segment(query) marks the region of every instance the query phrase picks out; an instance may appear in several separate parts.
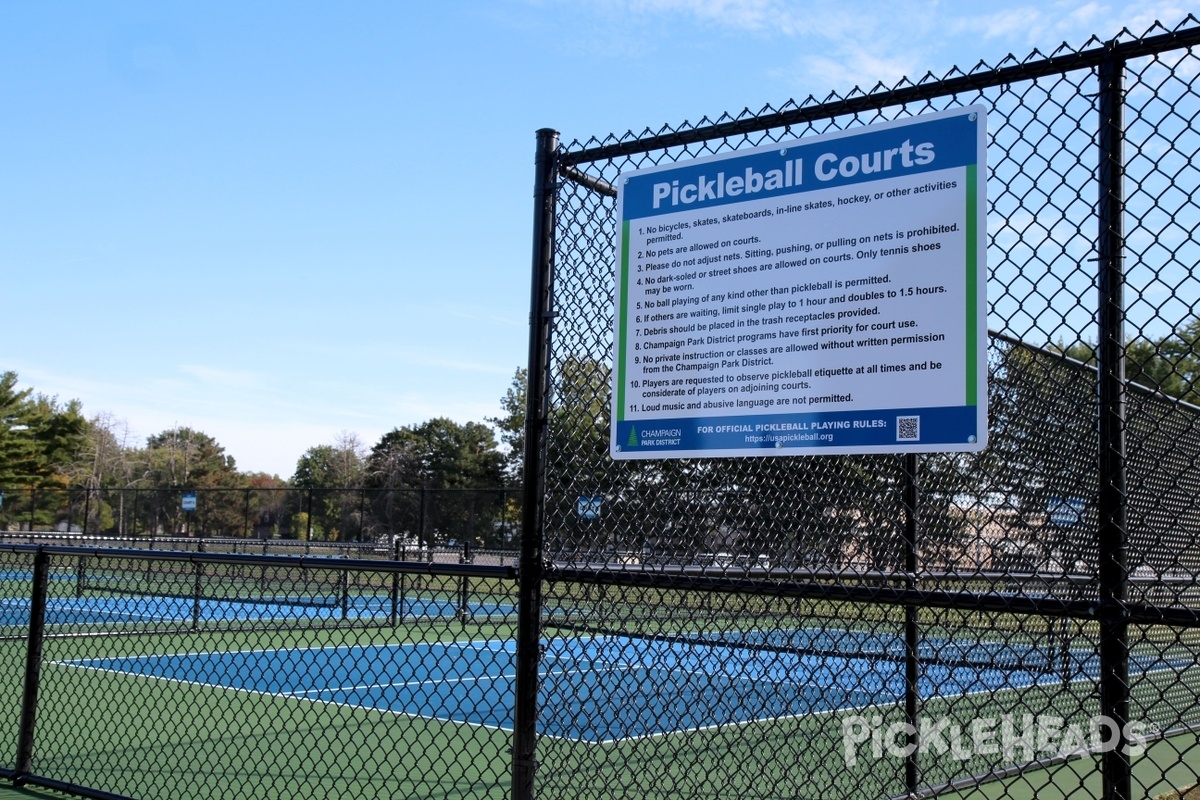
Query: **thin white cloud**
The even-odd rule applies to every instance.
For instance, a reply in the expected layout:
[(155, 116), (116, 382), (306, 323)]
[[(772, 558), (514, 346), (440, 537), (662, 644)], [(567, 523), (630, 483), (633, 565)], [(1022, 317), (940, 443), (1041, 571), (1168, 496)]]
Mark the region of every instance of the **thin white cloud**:
[(744, 30), (762, 30), (778, 22), (786, 13), (788, 4), (779, 0), (601, 0), (602, 4), (634, 13), (675, 14), (685, 14), (701, 21)]
[(255, 390), (263, 387), (264, 381), (262, 374), (255, 372), (229, 370), (194, 364), (180, 364), (178, 370), (182, 373), (192, 377), (204, 385), (229, 389)]
[(978, 16), (962, 17), (951, 21), (949, 30), (957, 35), (973, 33), (986, 39), (1023, 38), (1030, 30), (1038, 28), (1042, 22), (1042, 13), (1039, 7), (1028, 6), (1000, 10), (995, 12)]
[(881, 82), (885, 87), (892, 87), (905, 77), (912, 76), (917, 67), (911, 57), (902, 55), (889, 57), (860, 48), (845, 48), (838, 57), (816, 56), (802, 58), (795, 70), (805, 76), (805, 83), (823, 85), (842, 93), (855, 87), (868, 92)]
[[(918, 80), (927, 72), (942, 73), (954, 67), (969, 70), (978, 62), (997, 63), (1010, 54), (1022, 60), (1035, 49), (1048, 54), (1063, 44), (1079, 48), (1092, 36), (1109, 38), (1125, 28), (1139, 36), (1157, 21), (1173, 27), (1194, 11), (1170, 1), (1108, 3), (1097, 0), (1061, 0), (1049, 3), (948, 3), (937, 0), (902, 0), (831, 4), (802, 0), (592, 0), (588, 4), (608, 20), (642, 16), (721, 29), (729, 33), (795, 39), (800, 50), (821, 55), (800, 55), (790, 64), (780, 64), (769, 76), (795, 85), (801, 94), (847, 91), (856, 86), (867, 90), (879, 83), (890, 87), (903, 78)], [(956, 63), (950, 53), (970, 52), (972, 39), (981, 43), (968, 63)], [(628, 37), (638, 30), (636, 22), (623, 25)]]

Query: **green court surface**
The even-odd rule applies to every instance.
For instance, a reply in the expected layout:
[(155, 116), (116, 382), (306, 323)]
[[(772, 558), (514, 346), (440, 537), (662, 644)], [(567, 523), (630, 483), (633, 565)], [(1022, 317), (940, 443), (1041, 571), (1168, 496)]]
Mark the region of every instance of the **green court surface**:
[[(515, 643), (510, 584), (475, 584), (471, 602), (461, 601), (458, 579), (410, 585), (391, 625), (387, 605), (375, 608), (340, 586), (334, 605), (286, 614), (276, 605), (254, 603), (225, 608), (220, 601), (116, 600), (74, 592), (73, 571), (50, 609), (65, 629), (110, 635), (49, 637), (44, 644), (33, 773), (151, 800), (210, 800), (222, 797), (430, 797), (504, 800), (510, 795), (512, 665)], [(697, 776), (721, 775), (726, 795), (816, 800), (895, 796), (903, 793), (903, 770), (897, 761), (845, 760), (846, 718), (871, 714), (879, 727), (903, 721), (903, 674), (887, 609), (871, 625), (837, 626), (842, 606), (825, 601), (776, 609), (764, 600), (717, 605), (686, 593), (640, 593), (628, 614), (600, 615), (612, 598), (560, 596), (558, 605), (603, 620), (652, 620), (651, 636), (624, 636), (548, 626), (541, 673), (540, 797), (585, 796), (597, 786), (629, 787), (610, 796), (653, 800), (696, 796)], [(965, 620), (941, 614), (922, 641), (930, 656), (924, 676), (924, 713), (960, 726), (1006, 714), (1042, 713), (1085, 719), (1096, 713), (1093, 655), (1052, 644), (1056, 660), (1032, 660), (1043, 629), (996, 615)], [(968, 800), (1101, 797), (1102, 789), (1096, 759), (1086, 758), (939, 796)], [(1134, 797), (1174, 800), (1169, 792), (1193, 786), (1200, 771), (1200, 743), (1195, 734), (1153, 744), (1135, 766)], [(1200, 688), (1200, 669), (1182, 656), (1139, 671), (1134, 699), (1138, 712), (1180, 720), (1160, 708), (1164, 697), (1193, 697)], [(1006, 766), (981, 754), (964, 763), (923, 754), (921, 772), (929, 785)], [(67, 795), (0, 781), (0, 800), (43, 800)], [(27, 644), (19, 637), (0, 642), (0, 664), (22, 665)], [(19, 680), (0, 687), (0, 703), (20, 708)], [(7, 625), (20, 629), (29, 610), (14, 600)], [(680, 618), (662, 621), (649, 606), (681, 607)], [(15, 743), (17, 721), (12, 713), (0, 726)], [(782, 622), (799, 616), (817, 627), (785, 628)], [(1192, 653), (1191, 642), (1170, 639), (1182, 655)], [(1000, 634), (954, 638), (965, 630)]]
[[(1083, 758), (1050, 770), (1033, 771), (1011, 779), (994, 781), (964, 792), (938, 795), (947, 800), (991, 800), (998, 797), (1007, 800), (1065, 800), (1069, 798), (1090, 798), (1103, 796), (1098, 760), (1094, 758)], [(1200, 797), (1200, 791), (1183, 794), (1200, 783), (1200, 743), (1194, 735), (1161, 741), (1149, 746), (1144, 757), (1134, 763), (1134, 793), (1145, 792), (1144, 797), (1154, 800), (1192, 800)], [(33, 787), (15, 788), (6, 781), (0, 781), (0, 800), (60, 800), (70, 796)]]
[[(1098, 798), (1104, 796), (1099, 756), (1079, 759), (1049, 769), (1032, 771), (1004, 780), (997, 780), (963, 792), (938, 795), (947, 800), (1065, 800), (1071, 798)], [(1133, 763), (1133, 796), (1161, 800), (1179, 800), (1181, 792), (1200, 784), (1200, 741), (1196, 734), (1187, 734), (1160, 741), (1147, 746), (1146, 753)]]
[[(457, 723), (428, 720), (416, 727), (398, 717), (350, 705), (316, 706), (268, 692), (234, 694), (207, 685), (157, 681), (151, 683), (129, 672), (81, 670), (65, 661), (112, 651), (124, 658), (210, 649), (224, 651), (246, 646), (236, 635), (185, 635), (103, 640), (50, 640), (46, 677), (58, 692), (47, 693), (39, 716), (47, 731), (79, 730), (81, 735), (41, 741), (34, 767), (50, 767), (45, 774), (107, 780), (98, 770), (114, 759), (143, 774), (146, 797), (194, 798), (221, 796), (211, 785), (173, 785), (172, 772), (186, 766), (183, 755), (192, 739), (205, 743), (201, 751), (231, 756), (233, 768), (258, 770), (260, 797), (288, 797), (294, 780), (337, 796), (440, 796), (507, 797), (508, 732), (495, 728), (464, 727)], [(793, 782), (797, 772), (818, 771), (840, 761), (842, 726), (835, 713), (797, 717), (768, 724), (732, 726), (688, 734), (706, 746), (678, 751), (666, 761), (651, 748), (638, 748), (636, 740), (597, 745), (569, 738), (543, 739), (538, 748), (547, 762), (565, 766), (545, 796), (572, 796), (572, 790), (640, 768), (655, 771), (664, 784), (659, 798), (685, 797), (669, 787), (686, 785), (687, 774), (732, 774), (731, 763), (749, 763), (756, 753), (779, 751), (807, 742), (794, 751), (803, 763), (780, 764), (764, 780)], [(1092, 757), (938, 796), (966, 800), (1078, 800), (1102, 796), (1101, 773)], [(1179, 800), (1170, 792), (1193, 786), (1200, 776), (1200, 740), (1193, 734), (1153, 743), (1134, 766), (1134, 797)], [(371, 765), (392, 778), (382, 783), (364, 781), (356, 751), (332, 741), (324, 744), (320, 777), (297, 767), (312, 760), (308, 745), (319, 730), (351, 729), (389, 754)], [(965, 719), (993, 715), (1034, 700), (1039, 689), (1031, 688), (947, 698), (948, 712)], [(148, 722), (131, 711), (113, 713), (114, 708), (134, 709), (139, 705), (193, 716), (190, 725), (139, 731), (136, 741), (112, 742), (102, 734), (113, 726)], [(328, 645), (329, 631), (254, 633), (255, 644), (300, 650)], [(428, 624), (426, 642), (508, 639), (511, 630), (476, 628), (465, 638), (458, 623), (445, 621)], [(894, 782), (871, 777), (875, 770), (865, 759), (853, 770), (838, 766), (867, 791), (853, 797), (895, 795)], [(0, 800), (45, 800), (66, 796), (32, 787), (17, 789), (0, 779)], [(256, 752), (251, 764), (238, 749), (260, 739), (278, 742), (276, 747)], [(359, 631), (358, 644), (394, 639), (387, 631)], [(270, 732), (240, 730), (249, 716), (269, 723)], [(102, 703), (55, 702), (57, 697), (106, 698)], [(1074, 693), (1050, 695), (1078, 708)], [(422, 730), (417, 748), (404, 731)], [(745, 785), (746, 794), (763, 794), (756, 782)], [(822, 800), (841, 800), (836, 794), (821, 794)], [(203, 766), (215, 769), (220, 757)], [(424, 775), (431, 783), (412, 782)], [(933, 762), (922, 769), (937, 772)]]
[(0, 800), (61, 800), (73, 796), (29, 787), (15, 788), (8, 782), (0, 781)]

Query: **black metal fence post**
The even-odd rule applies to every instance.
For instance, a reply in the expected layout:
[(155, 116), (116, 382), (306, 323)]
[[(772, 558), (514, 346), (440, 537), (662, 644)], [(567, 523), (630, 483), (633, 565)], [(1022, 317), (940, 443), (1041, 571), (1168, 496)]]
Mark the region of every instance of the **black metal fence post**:
[(23, 777), (32, 773), (32, 765), (36, 719), (44, 634), (46, 603), (49, 579), (49, 556), (40, 546), (34, 556), (33, 579), (23, 694), (18, 736), (18, 748), (14, 783), (19, 786), (24, 782)]
[[(917, 607), (909, 603), (905, 605), (905, 720), (908, 726), (906, 747), (905, 784), (908, 792), (915, 795), (920, 781), (919, 742), (919, 641), (920, 633)], [(904, 456), (904, 474), (903, 501), (905, 517), (904, 541), (905, 547), (904, 567), (906, 588), (910, 591), (915, 591), (918, 566), (918, 551), (917, 542), (919, 517), (918, 456), (910, 453)]]
[(541, 609), (543, 561), (542, 509), (544, 438), (546, 430), (549, 339), (552, 327), (553, 244), (554, 240), (556, 152), (558, 148), (558, 133), (550, 128), (537, 131), (535, 166), (534, 208), (529, 350), (527, 380), (521, 549), (519, 567), (519, 597), (511, 797), (515, 800), (532, 800), (535, 788)]
[(1099, 85), (1098, 255), (1099, 271), (1098, 281), (1099, 509), (1099, 531), (1100, 683), (1101, 712), (1119, 732), (1116, 745), (1102, 753), (1105, 800), (1129, 800), (1131, 796), (1131, 765), (1125, 733), (1129, 714), (1128, 627), (1123, 610), (1127, 580), (1126, 384), (1125, 379), (1123, 227), (1124, 61), (1114, 53), (1100, 63), (1098, 70)]
[[(398, 572), (391, 575), (390, 609), (389, 622), (393, 628), (397, 625), (398, 619), (403, 616), (402, 574)], [(402, 541), (397, 535), (393, 540), (393, 547), (392, 560), (398, 562), (403, 560)]]
[[(464, 574), (459, 580), (458, 617), (464, 625), (470, 620), (469, 602), (470, 592), (470, 578)], [(473, 530), (473, 525), (469, 525), (467, 534), (462, 545), (463, 549), (459, 559), (460, 564), (470, 564), (473, 560), (472, 548)]]
[(358, 488), (359, 500), (358, 530), (356, 538), (358, 542), (364, 541), (364, 536), (366, 516), (366, 488)]
[[(193, 630), (199, 630), (202, 612), (204, 564), (198, 558), (193, 565), (192, 623)], [(204, 544), (202, 538), (198, 543), (197, 553), (204, 553)]]
[(431, 562), (433, 558), (431, 545), (425, 533), (426, 523), (427, 488), (423, 486), (419, 489), (418, 502), (418, 518), (417, 525), (418, 553), (424, 553)]

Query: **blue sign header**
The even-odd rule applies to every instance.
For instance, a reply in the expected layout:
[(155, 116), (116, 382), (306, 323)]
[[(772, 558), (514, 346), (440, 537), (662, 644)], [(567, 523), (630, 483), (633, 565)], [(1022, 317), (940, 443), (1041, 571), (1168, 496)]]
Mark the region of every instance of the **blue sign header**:
[(979, 115), (965, 111), (961, 114), (919, 121), (903, 121), (879, 126), (868, 132), (847, 131), (844, 136), (808, 144), (801, 140), (729, 155), (691, 161), (684, 165), (638, 172), (620, 181), (622, 218), (626, 220), (727, 205), (761, 198), (778, 197), (977, 164)]

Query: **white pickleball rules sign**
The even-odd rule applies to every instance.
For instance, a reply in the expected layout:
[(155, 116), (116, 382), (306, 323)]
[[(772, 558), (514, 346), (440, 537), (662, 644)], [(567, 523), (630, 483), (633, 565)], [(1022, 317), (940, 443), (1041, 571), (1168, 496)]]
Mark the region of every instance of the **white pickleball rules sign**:
[(984, 108), (970, 107), (623, 174), (618, 182), (613, 395), (610, 453), (617, 459), (770, 455), (975, 451), (986, 446), (987, 401), (985, 215), (986, 125)]

